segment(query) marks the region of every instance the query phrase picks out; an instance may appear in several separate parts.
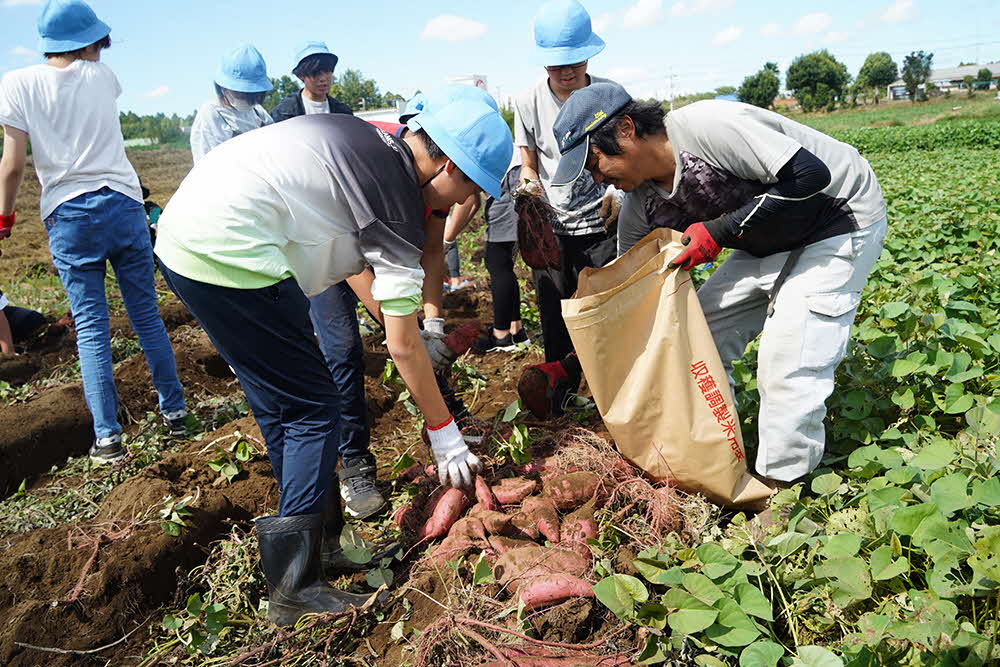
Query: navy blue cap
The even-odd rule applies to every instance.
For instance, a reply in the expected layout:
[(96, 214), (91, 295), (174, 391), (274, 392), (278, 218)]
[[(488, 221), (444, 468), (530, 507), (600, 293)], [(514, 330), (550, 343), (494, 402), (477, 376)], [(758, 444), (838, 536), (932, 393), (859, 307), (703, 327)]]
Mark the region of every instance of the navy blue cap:
[(595, 83), (573, 92), (563, 105), (555, 121), (553, 129), (561, 155), (560, 161), (551, 185), (565, 185), (575, 182), (583, 171), (589, 151), (589, 134), (600, 127), (632, 101), (632, 97), (621, 85), (611, 82)]

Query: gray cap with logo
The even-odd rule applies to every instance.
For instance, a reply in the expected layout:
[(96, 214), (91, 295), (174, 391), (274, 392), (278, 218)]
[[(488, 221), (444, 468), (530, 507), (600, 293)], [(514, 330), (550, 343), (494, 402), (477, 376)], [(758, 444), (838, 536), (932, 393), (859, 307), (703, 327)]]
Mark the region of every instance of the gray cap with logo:
[(573, 92), (563, 105), (555, 121), (553, 129), (561, 154), (561, 159), (552, 181), (552, 185), (564, 185), (572, 183), (578, 179), (582, 172), (586, 163), (589, 151), (589, 134), (600, 127), (632, 101), (632, 97), (621, 85), (611, 82), (597, 82)]

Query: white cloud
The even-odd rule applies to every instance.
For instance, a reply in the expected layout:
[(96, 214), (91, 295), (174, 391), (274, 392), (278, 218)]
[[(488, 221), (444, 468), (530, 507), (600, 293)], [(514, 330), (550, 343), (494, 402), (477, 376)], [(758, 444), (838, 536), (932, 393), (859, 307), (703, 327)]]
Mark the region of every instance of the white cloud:
[(671, 16), (680, 17), (688, 16), (705, 13), (717, 13), (723, 10), (731, 8), (735, 4), (735, 0), (679, 0), (671, 6), (669, 12)]
[(420, 35), (421, 40), (436, 40), (456, 42), (472, 40), (482, 37), (487, 31), (487, 25), (464, 17), (453, 15), (440, 15), (428, 21)]
[(166, 96), (170, 91), (169, 87), (167, 85), (163, 84), (151, 90), (145, 94), (145, 98), (158, 98)]
[(817, 12), (804, 15), (796, 21), (793, 30), (796, 34), (815, 34), (827, 30), (832, 23), (832, 18), (829, 14), (821, 12)]
[(41, 4), (42, 0), (3, 0), (3, 5), (7, 7), (18, 6), (36, 5)]
[(633, 5), (629, 6), (624, 15), (623, 20), (624, 27), (630, 29), (647, 27), (659, 22), (662, 17), (662, 0), (637, 0)]
[(826, 36), (825, 43), (830, 44), (835, 44), (842, 43), (847, 41), (849, 36), (847, 32), (841, 31), (830, 31)]
[(607, 12), (604, 13), (592, 18), (592, 28), (594, 32), (600, 34), (611, 29), (615, 20), (613, 16)]
[(19, 45), (14, 47), (10, 50), (10, 55), (17, 58), (30, 58), (36, 56), (38, 52), (23, 46)]
[(631, 66), (621, 66), (619, 67), (612, 67), (608, 72), (607, 77), (624, 85), (629, 82), (642, 81), (653, 78), (652, 74), (648, 68)]
[(901, 23), (909, 20), (913, 18), (914, 14), (913, 0), (894, 0), (881, 15), (882, 22), (891, 23)]
[(716, 33), (712, 41), (713, 46), (721, 46), (729, 44), (736, 41), (742, 36), (743, 28), (736, 26), (730, 26)]
[(777, 23), (768, 23), (760, 28), (760, 34), (765, 37), (773, 37), (777, 36), (781, 34), (781, 26)]

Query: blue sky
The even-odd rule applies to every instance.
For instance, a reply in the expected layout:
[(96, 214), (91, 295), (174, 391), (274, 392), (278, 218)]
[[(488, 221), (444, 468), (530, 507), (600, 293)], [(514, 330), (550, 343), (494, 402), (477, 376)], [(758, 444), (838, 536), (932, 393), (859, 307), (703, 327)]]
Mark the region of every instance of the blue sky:
[[(451, 76), (486, 74), (491, 91), (501, 100), (531, 85), (543, 72), (533, 59), (532, 19), (541, 2), (514, 0), (471, 2), (431, 0), (404, 3), (373, 0), (358, 2), (247, 0), (241, 3), (180, 0), (153, 3), (118, 0), (95, 0), (90, 4), (112, 28), (113, 47), (103, 58), (117, 73), (124, 88), (120, 108), (141, 113), (189, 113), (211, 96), (213, 72), (222, 53), (244, 40), (255, 44), (265, 56), (271, 76), (290, 72), (295, 44), (307, 39), (322, 39), (340, 56), (340, 68), (358, 68), (388, 90), (405, 95), (443, 83)], [(935, 52), (935, 66), (953, 66), (962, 61), (1000, 61), (1000, 0), (839, 0), (835, 2), (772, 0), (592, 0), (584, 2), (608, 48), (591, 61), (590, 73), (615, 78), (637, 96), (666, 97), (672, 72), (674, 93), (708, 90), (723, 85), (736, 85), (768, 60), (777, 61), (783, 70), (797, 55), (827, 46), (855, 74), (869, 51), (886, 50), (900, 63), (903, 55), (916, 48)], [(38, 62), (35, 22), (40, 0), (0, 0), (0, 72)]]

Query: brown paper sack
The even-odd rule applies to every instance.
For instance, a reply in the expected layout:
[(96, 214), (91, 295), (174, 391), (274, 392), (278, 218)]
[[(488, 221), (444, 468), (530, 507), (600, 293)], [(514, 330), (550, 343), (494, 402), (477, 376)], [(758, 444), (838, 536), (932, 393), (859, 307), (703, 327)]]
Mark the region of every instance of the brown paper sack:
[(621, 453), (656, 479), (664, 480), (690, 492), (701, 493), (717, 504), (736, 506), (770, 496), (773, 490), (748, 473), (738, 418), (728, 382), (688, 271), (666, 267), (682, 249), (679, 233), (668, 229), (657, 229), (607, 267), (583, 270), (575, 297), (562, 301), (562, 313), (596, 404)]

